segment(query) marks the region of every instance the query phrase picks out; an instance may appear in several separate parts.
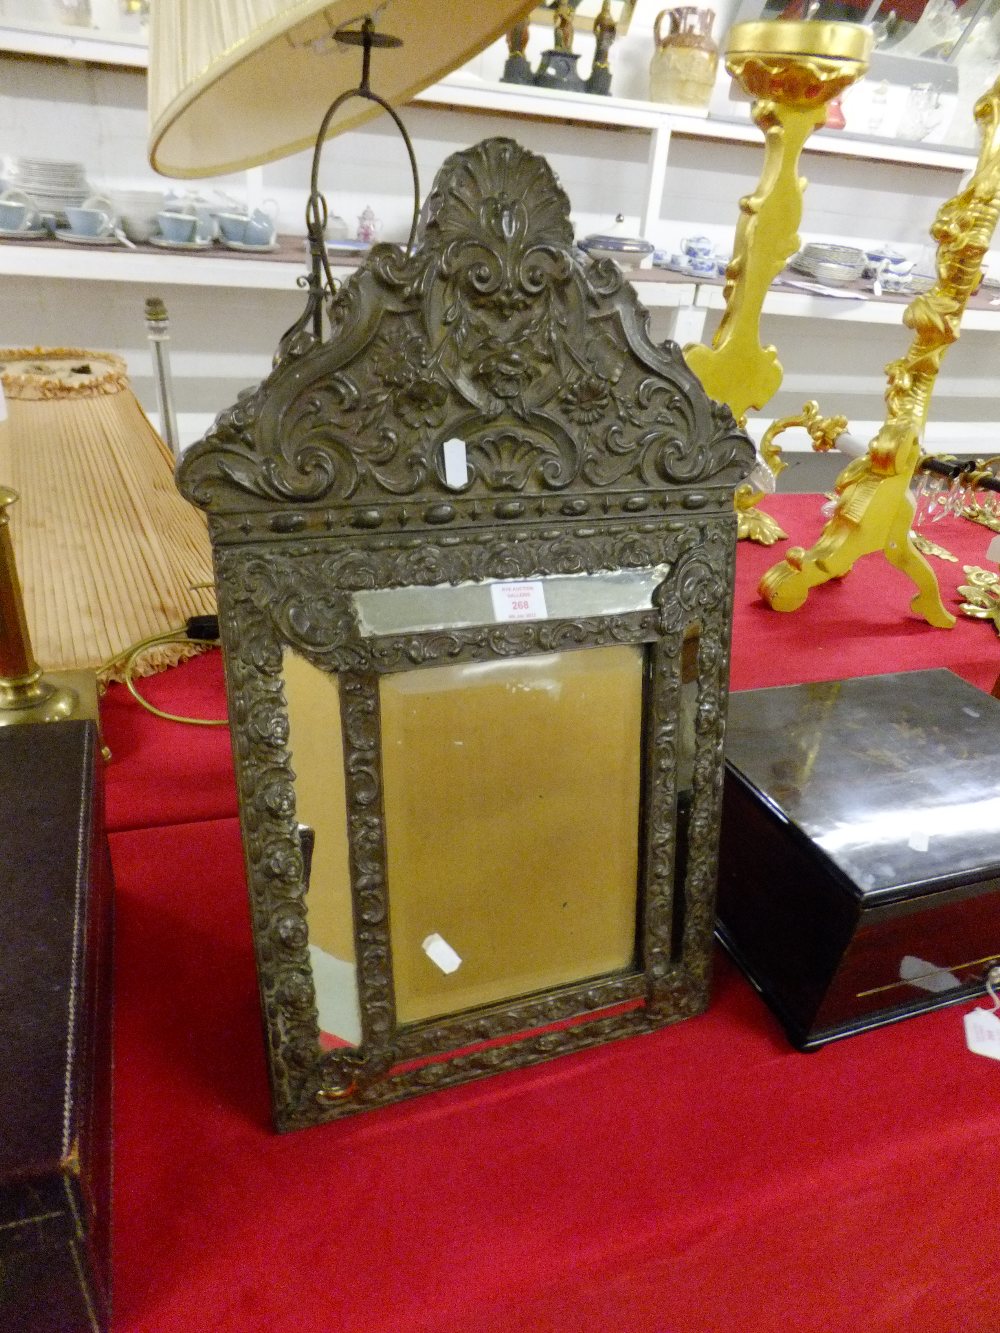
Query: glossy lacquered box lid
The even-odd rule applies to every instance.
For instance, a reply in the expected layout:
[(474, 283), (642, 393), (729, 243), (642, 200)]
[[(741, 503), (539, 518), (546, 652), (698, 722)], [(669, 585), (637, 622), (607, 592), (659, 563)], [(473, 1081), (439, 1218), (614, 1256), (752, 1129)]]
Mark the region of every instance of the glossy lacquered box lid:
[(726, 762), (782, 819), (803, 833), (843, 874), (860, 898), (880, 902), (911, 895), (915, 888), (929, 891), (1000, 876), (1000, 703), (947, 670), (928, 670), (732, 693), (726, 735)]

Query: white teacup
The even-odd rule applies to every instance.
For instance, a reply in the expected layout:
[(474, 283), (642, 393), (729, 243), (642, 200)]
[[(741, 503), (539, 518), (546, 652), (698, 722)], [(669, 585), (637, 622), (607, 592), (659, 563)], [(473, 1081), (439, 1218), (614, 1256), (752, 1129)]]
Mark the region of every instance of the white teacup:
[(177, 243), (191, 243), (197, 239), (198, 218), (192, 213), (161, 211), (155, 217), (161, 234), (166, 240)]
[(196, 221), (196, 239), (200, 241), (211, 241), (217, 239), (219, 235), (219, 227), (214, 210), (207, 204), (199, 202), (192, 207)]
[(150, 213), (123, 211), (120, 218), (121, 228), (127, 238), (134, 243), (147, 243), (157, 231), (156, 215)]
[(0, 199), (0, 229), (10, 233), (29, 229), (29, 220), (30, 211), (28, 205), (12, 200)]
[(244, 243), (256, 245), (269, 245), (275, 239), (276, 227), (275, 218), (263, 209), (259, 208), (253, 211), (247, 219), (244, 235)]
[[(168, 194), (165, 211), (173, 216), (189, 215), (195, 219), (195, 228), (190, 236), (171, 235), (167, 239), (206, 242), (216, 239), (220, 233), (216, 218), (216, 207), (199, 196), (184, 194)], [(179, 226), (172, 229), (179, 233)]]
[(74, 234), (96, 238), (110, 234), (114, 227), (114, 216), (104, 208), (80, 206), (82, 207), (69, 207), (64, 210), (70, 229)]
[(223, 239), (232, 244), (242, 244), (258, 246), (267, 246), (273, 242), (275, 235), (275, 223), (272, 217), (259, 208), (249, 214), (237, 213), (218, 213), (216, 216)]
[(687, 267), (691, 274), (703, 276), (716, 276), (716, 261), (713, 255), (710, 253), (706, 255), (700, 254), (690, 254), (687, 261)]
[(135, 244), (147, 243), (157, 231), (156, 214), (164, 209), (164, 196), (161, 190), (116, 190), (112, 197), (114, 202), (113, 210), (118, 218), (120, 228), (126, 238)]
[(0, 229), (8, 231), (22, 231), (37, 230), (41, 225), (41, 216), (33, 201), (21, 190), (7, 190), (0, 198)]
[(909, 280), (909, 274), (899, 274), (891, 270), (886, 270), (878, 275), (878, 281), (884, 291), (898, 293), (910, 291)]
[(245, 242), (249, 218), (247, 214), (235, 211), (230, 212), (217, 212), (215, 216), (223, 239), (232, 243), (241, 244)]

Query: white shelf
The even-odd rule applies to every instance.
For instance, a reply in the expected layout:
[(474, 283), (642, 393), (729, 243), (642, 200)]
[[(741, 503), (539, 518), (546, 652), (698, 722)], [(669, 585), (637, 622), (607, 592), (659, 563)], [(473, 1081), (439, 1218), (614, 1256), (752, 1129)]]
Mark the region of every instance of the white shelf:
[[(295, 291), (298, 278), (308, 270), (305, 253), (300, 264), (287, 260), (236, 259), (217, 255), (137, 252), (119, 248), (73, 250), (68, 246), (56, 248), (28, 243), (0, 242), (0, 276), (33, 277), (74, 281), (110, 282)], [(641, 270), (634, 279), (644, 303), (651, 308), (675, 308), (695, 305), (695, 282), (666, 282), (653, 278), (643, 279)], [(353, 267), (332, 266), (334, 277), (342, 280), (355, 271)]]
[[(27, 277), (73, 281), (133, 283), (256, 290), (293, 291), (307, 268), (305, 254), (301, 264), (288, 261), (241, 259), (220, 256), (140, 252), (123, 249), (75, 249), (0, 242), (0, 276)], [(765, 298), (764, 314), (799, 318), (880, 325), (900, 325), (905, 304), (899, 302), (829, 297), (773, 288)], [(638, 271), (629, 275), (644, 305), (653, 310), (694, 308), (710, 312), (724, 309), (722, 285), (693, 282), (667, 282)], [(962, 331), (1000, 331), (1000, 304), (995, 310), (969, 309), (963, 317)], [(336, 265), (332, 271), (339, 280), (348, 277), (355, 269)]]
[[(854, 297), (839, 298), (792, 291), (779, 288), (768, 291), (763, 308), (764, 314), (822, 320), (881, 325), (901, 325), (906, 303)], [(971, 330), (1000, 331), (1000, 306), (994, 309), (969, 308), (962, 317), (962, 332)], [(693, 304), (700, 308), (720, 311), (724, 309), (723, 287), (712, 284), (699, 284)]]
[(2, 243), (0, 247), (0, 275), (79, 281), (171, 284), (187, 286), (279, 290), (295, 290), (297, 278), (306, 271), (305, 255), (301, 265), (287, 261), (245, 260), (216, 256), (137, 252), (121, 248), (102, 250), (40, 247), (32, 244)]
[(42, 28), (30, 30), (8, 25), (0, 25), (0, 51), (57, 59), (144, 69), (148, 67), (148, 46), (144, 37), (125, 34), (115, 36), (103, 31), (88, 31), (82, 28)]
[[(643, 101), (563, 92), (473, 79), (468, 75), (456, 72), (416, 96), (415, 102), (441, 108), (565, 122), (582, 126), (613, 127), (649, 132), (658, 131), (696, 139), (763, 145), (763, 134), (752, 121), (715, 119), (689, 109)], [(819, 131), (806, 142), (804, 152), (964, 171), (974, 166), (977, 155), (967, 150), (852, 136), (840, 131)]]
[(583, 126), (610, 127), (648, 131), (667, 126), (671, 118), (695, 125), (705, 124), (708, 111), (700, 112), (643, 101), (535, 88), (528, 86), (481, 80), (459, 72), (448, 76), (416, 96), (415, 103), (426, 104), (441, 108), (564, 122)]

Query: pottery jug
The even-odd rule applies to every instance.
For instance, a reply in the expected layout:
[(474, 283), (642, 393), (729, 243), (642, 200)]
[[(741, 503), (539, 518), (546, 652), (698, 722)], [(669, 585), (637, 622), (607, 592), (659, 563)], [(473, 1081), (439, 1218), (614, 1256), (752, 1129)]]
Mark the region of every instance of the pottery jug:
[[(706, 107), (710, 101), (718, 62), (718, 48), (711, 35), (715, 15), (713, 11), (692, 6), (681, 6), (659, 12), (654, 25), (655, 48), (650, 67), (650, 100), (685, 106)], [(669, 31), (665, 36), (660, 33), (664, 18), (669, 19)]]

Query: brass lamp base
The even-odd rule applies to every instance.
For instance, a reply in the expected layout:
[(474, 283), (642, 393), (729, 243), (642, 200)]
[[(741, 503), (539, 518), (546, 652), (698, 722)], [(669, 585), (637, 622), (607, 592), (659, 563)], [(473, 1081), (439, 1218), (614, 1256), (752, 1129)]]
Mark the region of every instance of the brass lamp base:
[(9, 530), (9, 509), (17, 500), (17, 493), (0, 483), (0, 726), (63, 721), (71, 718), (98, 721), (96, 674), (84, 670), (66, 671), (44, 676), (33, 655)]
[(96, 674), (81, 670), (52, 673), (38, 677), (31, 683), (0, 678), (0, 727), (28, 723), (56, 722), (66, 720), (87, 720), (98, 721), (98, 699)]

